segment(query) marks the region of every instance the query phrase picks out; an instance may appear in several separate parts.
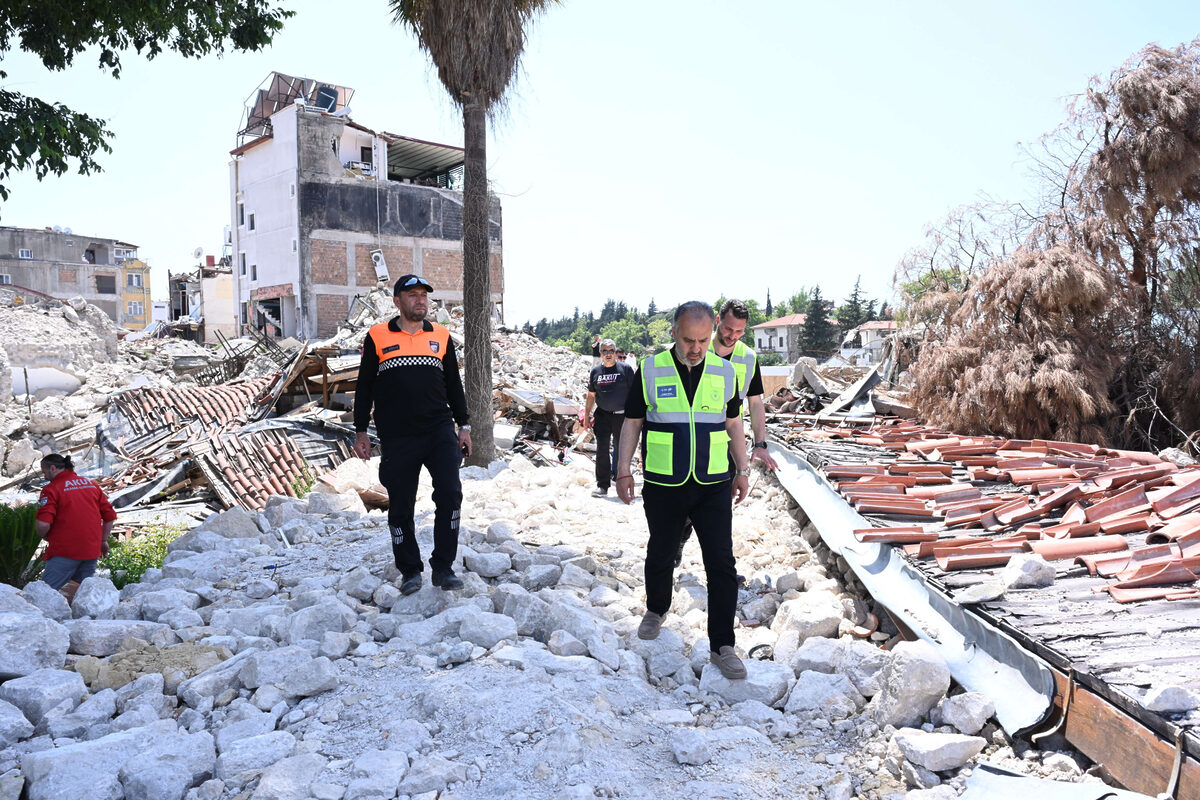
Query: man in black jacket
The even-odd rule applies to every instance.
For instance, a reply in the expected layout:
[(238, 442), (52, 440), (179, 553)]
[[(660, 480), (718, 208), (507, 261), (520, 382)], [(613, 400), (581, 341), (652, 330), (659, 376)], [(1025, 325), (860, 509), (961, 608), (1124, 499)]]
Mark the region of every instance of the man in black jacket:
[(389, 491), (389, 521), (395, 565), (402, 572), (401, 593), (408, 595), (420, 589), (423, 569), (415, 529), (414, 512), (420, 469), (424, 465), (431, 475), (435, 508), (433, 551), (430, 560), (433, 584), (444, 589), (462, 588), (462, 581), (454, 574), (452, 565), (457, 552), (462, 489), (458, 471), (463, 455), (470, 453), (469, 419), (453, 341), (445, 327), (425, 320), (432, 286), (418, 275), (402, 275), (395, 284), (394, 302), (401, 315), (372, 327), (364, 341), (355, 396), (354, 417), (356, 433), (354, 452), (363, 459), (370, 458), (371, 447), (367, 432), (372, 410), (382, 450), (380, 481)]

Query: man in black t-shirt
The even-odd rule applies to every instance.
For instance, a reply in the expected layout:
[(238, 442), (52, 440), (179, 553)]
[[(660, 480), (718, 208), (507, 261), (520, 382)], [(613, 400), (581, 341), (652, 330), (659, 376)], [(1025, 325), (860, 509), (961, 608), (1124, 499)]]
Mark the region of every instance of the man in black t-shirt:
[(596, 463), (597, 487), (592, 494), (598, 497), (606, 496), (609, 490), (613, 464), (619, 451), (620, 434), (623, 423), (626, 400), (633, 382), (634, 370), (628, 365), (616, 358), (617, 349), (613, 339), (604, 339), (598, 346), (602, 362), (592, 368), (589, 378), (584, 425), (593, 430), (597, 442)]

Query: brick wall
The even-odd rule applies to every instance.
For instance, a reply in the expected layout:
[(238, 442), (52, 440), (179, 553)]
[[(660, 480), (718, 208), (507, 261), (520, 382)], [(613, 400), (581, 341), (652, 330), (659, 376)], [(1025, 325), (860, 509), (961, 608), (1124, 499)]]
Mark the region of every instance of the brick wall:
[(329, 336), (336, 333), (338, 324), (345, 320), (348, 312), (350, 298), (340, 295), (318, 293), (316, 297), (317, 307), (317, 336), (322, 337)]
[[(385, 245), (380, 248), (383, 252), (388, 269), (391, 282), (395, 281), (401, 275), (413, 272), (413, 252), (411, 247)], [(355, 268), (356, 282), (359, 287), (374, 287), (377, 281), (374, 266), (370, 256), (371, 251), (377, 248), (364, 244), (357, 244), (355, 248)]]
[(78, 270), (73, 268), (58, 268), (58, 281), (62, 284), (76, 284), (78, 281)]
[(423, 269), (423, 275), (433, 286), (437, 290), (461, 290), (463, 285), (463, 259), (460, 251), (427, 248), (422, 251)]
[(348, 285), (347, 267), (348, 259), (348, 244), (344, 242), (327, 241), (314, 238), (310, 240), (312, 273), (312, 282), (317, 284)]
[(492, 293), (496, 293), (502, 291), (502, 257), (500, 253), (489, 253), (490, 288)]

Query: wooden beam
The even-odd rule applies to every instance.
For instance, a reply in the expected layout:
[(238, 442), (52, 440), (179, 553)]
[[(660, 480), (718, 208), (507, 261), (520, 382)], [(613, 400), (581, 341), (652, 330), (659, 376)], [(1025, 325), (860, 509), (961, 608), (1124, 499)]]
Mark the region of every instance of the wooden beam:
[[(1174, 742), (1165, 741), (1134, 718), (1110, 702), (1077, 683), (1072, 688), (1066, 674), (1052, 668), (1056, 683), (1055, 704), (1061, 713), (1065, 697), (1069, 691), (1071, 696), (1063, 733), (1069, 742), (1092, 760), (1103, 765), (1113, 777), (1129, 790), (1153, 796), (1166, 792), (1174, 770), (1176, 747)], [(1177, 800), (1200, 800), (1200, 764), (1185, 753), (1178, 785), (1173, 796)]]

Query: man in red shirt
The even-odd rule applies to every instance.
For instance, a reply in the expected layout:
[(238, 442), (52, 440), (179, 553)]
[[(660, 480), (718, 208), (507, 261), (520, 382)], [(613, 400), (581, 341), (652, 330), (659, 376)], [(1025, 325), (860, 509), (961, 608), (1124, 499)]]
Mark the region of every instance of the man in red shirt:
[(40, 505), (35, 524), (38, 534), (49, 543), (42, 558), (47, 562), (41, 579), (58, 591), (71, 580), (80, 582), (94, 574), (98, 559), (109, 554), (108, 539), (117, 515), (101, 489), (93, 481), (75, 474), (70, 456), (51, 454), (41, 460), (42, 473), (49, 483), (41, 492)]

